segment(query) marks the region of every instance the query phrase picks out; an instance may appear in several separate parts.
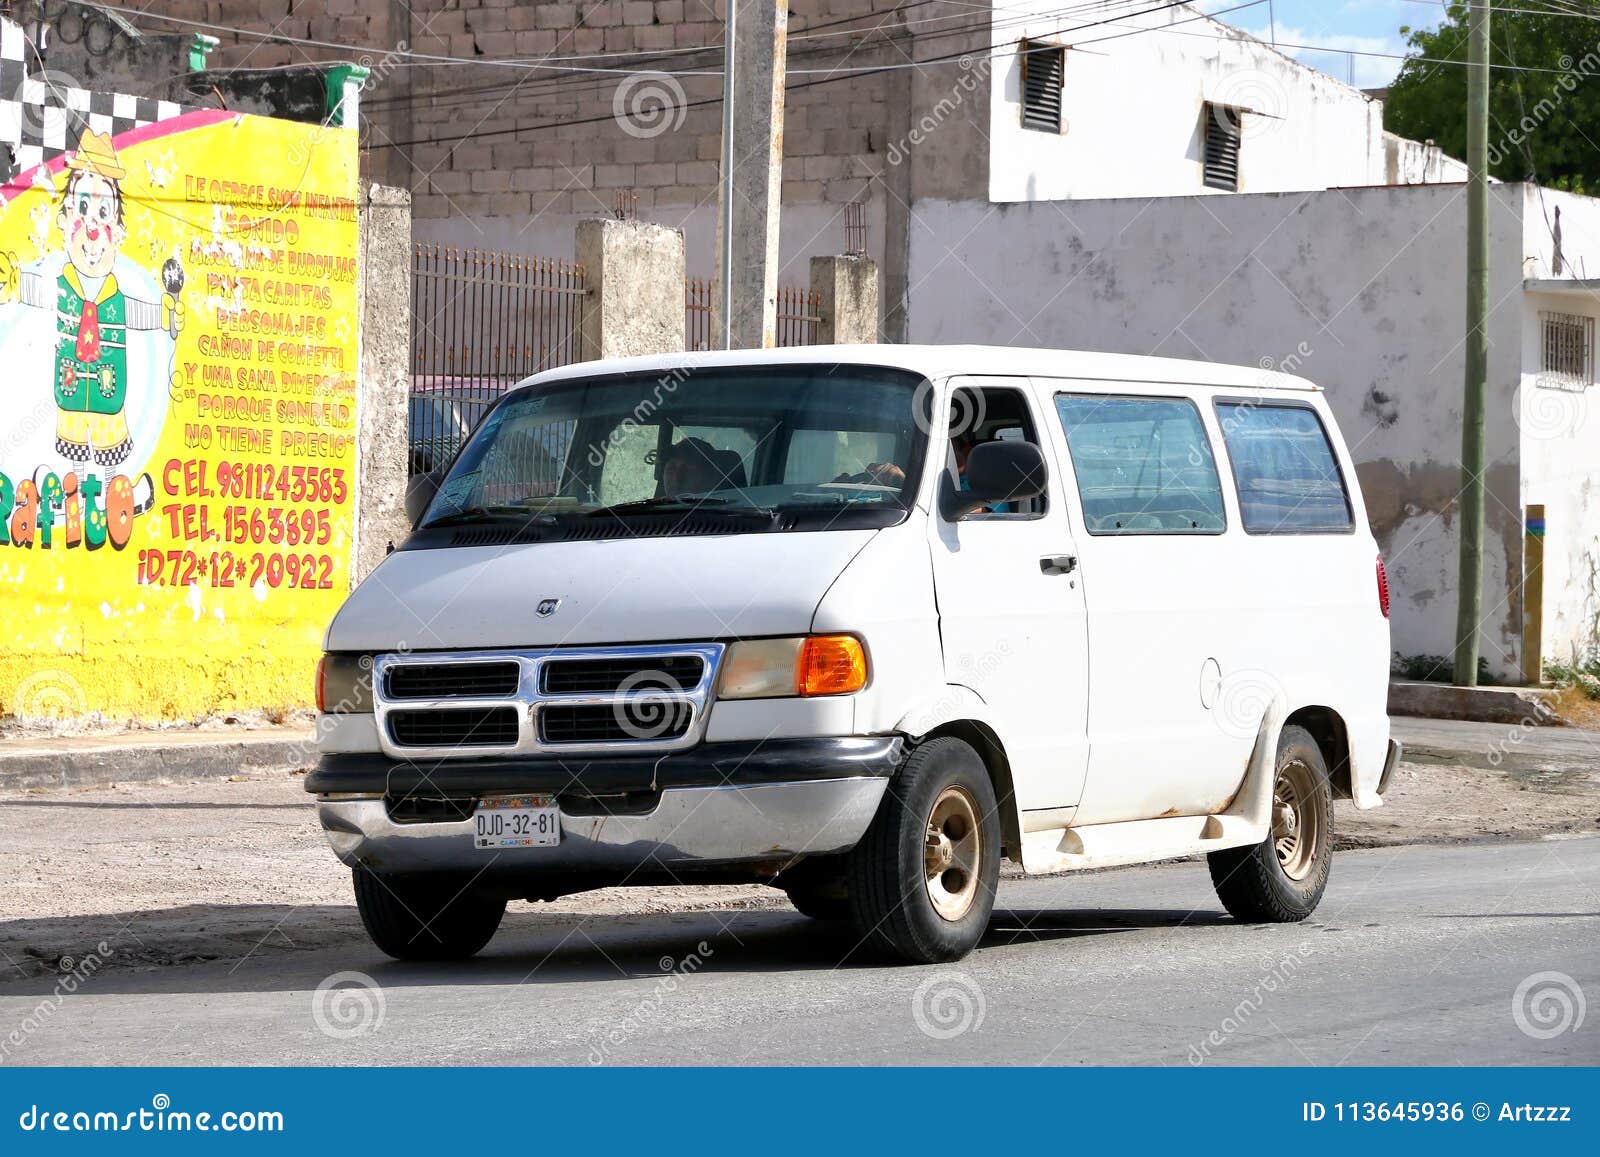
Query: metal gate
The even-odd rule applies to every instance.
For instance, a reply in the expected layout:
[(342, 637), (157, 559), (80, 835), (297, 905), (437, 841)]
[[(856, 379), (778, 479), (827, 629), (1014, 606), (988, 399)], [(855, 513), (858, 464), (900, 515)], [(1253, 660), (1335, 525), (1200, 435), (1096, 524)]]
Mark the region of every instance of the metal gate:
[(429, 243), (415, 244), (412, 271), (412, 321), (413, 351), (410, 406), (410, 455), (412, 472), (425, 472), (445, 465), (484, 411), (504, 392), (532, 373), (582, 360), (580, 328), (584, 267), (569, 261), (478, 249), (457, 249)]
[[(820, 293), (803, 286), (779, 286), (777, 293), (776, 346), (781, 347), (814, 345), (817, 341), (817, 331), (820, 320)], [(721, 348), (713, 328), (713, 301), (716, 283), (711, 279), (689, 278), (686, 282), (686, 349), (692, 352)]]

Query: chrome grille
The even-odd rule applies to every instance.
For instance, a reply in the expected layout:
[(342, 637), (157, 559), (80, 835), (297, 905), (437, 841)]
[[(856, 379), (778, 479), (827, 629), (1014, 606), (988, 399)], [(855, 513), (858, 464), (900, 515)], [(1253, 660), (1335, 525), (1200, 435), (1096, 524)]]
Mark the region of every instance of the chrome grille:
[(699, 655), (672, 655), (663, 657), (642, 669), (636, 659), (551, 659), (542, 664), (540, 686), (543, 693), (554, 695), (577, 694), (607, 694), (648, 687), (686, 689), (698, 684), (704, 673), (704, 661)]
[(520, 667), (514, 662), (501, 661), (490, 663), (457, 663), (451, 664), (423, 663), (395, 666), (386, 671), (385, 688), (390, 699), (423, 699), (509, 696), (515, 694), (520, 680)]
[(380, 655), (375, 658), (375, 696), (380, 743), (387, 754), (402, 758), (631, 751), (669, 751), (693, 745), (702, 735), (723, 648), (720, 643), (651, 646)]
[(614, 704), (594, 705), (553, 703), (545, 705), (538, 711), (538, 734), (541, 742), (553, 745), (567, 745), (635, 740), (670, 740), (679, 738), (686, 733), (693, 720), (693, 710), (686, 702), (628, 701), (620, 700)]
[(510, 706), (489, 708), (456, 708), (444, 710), (398, 710), (390, 713), (387, 720), (389, 732), (397, 744), (409, 747), (498, 747), (516, 742), (519, 730), (518, 710)]

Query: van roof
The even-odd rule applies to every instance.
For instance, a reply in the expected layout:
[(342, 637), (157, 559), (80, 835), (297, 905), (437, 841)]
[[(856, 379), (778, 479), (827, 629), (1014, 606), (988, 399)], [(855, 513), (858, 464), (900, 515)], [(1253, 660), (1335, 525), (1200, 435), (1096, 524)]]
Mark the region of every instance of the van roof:
[(533, 376), (527, 382), (542, 383), (598, 374), (669, 372), (707, 368), (818, 363), (864, 365), (907, 369), (933, 379), (954, 375), (1054, 377), (1119, 382), (1217, 386), (1251, 390), (1318, 390), (1317, 386), (1303, 378), (1265, 368), (1148, 356), (1001, 346), (870, 344), (790, 347), (774, 349), (680, 353), (579, 362)]

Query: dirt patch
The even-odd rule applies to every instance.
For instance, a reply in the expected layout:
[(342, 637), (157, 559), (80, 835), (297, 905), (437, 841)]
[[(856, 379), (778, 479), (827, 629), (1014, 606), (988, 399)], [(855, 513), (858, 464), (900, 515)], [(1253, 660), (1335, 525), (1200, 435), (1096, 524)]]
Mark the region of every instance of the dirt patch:
[(1592, 730), (1600, 730), (1600, 700), (1592, 699), (1577, 685), (1568, 685), (1558, 689), (1551, 698), (1550, 705), (1559, 717), (1570, 726)]
[(1513, 772), (1502, 772), (1458, 764), (1416, 764), (1403, 762), (1396, 768), (1382, 807), (1363, 812), (1341, 802), (1334, 820), (1337, 847), (1370, 847), (1412, 843), (1463, 842), (1484, 839), (1528, 839), (1550, 834), (1600, 831), (1600, 794), (1584, 781), (1532, 782)]
[[(363, 940), (347, 874), (327, 849), (299, 775), (279, 774), (257, 778), (133, 784), (74, 791), (38, 791), (0, 795), (0, 927), (0, 979), (53, 973), (64, 958), (104, 957), (100, 966), (149, 967), (199, 960), (232, 960)], [(1397, 769), (1383, 808), (1364, 812), (1340, 803), (1335, 825), (1339, 847), (1520, 838), (1600, 830), (1600, 791), (1592, 779), (1519, 780), (1512, 772), (1460, 765), (1404, 763)], [(628, 914), (783, 907), (787, 902), (778, 891), (758, 886), (606, 889), (542, 904), (513, 904), (506, 920), (579, 928), (585, 920)]]

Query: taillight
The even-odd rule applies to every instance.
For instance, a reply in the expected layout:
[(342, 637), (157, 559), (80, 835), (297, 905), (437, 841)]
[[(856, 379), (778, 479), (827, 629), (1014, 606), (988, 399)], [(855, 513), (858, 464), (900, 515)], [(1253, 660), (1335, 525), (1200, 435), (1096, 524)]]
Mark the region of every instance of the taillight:
[(1376, 576), (1379, 606), (1382, 614), (1386, 619), (1390, 617), (1390, 597), (1389, 586), (1385, 567), (1381, 555), (1377, 558), (1376, 567)]

